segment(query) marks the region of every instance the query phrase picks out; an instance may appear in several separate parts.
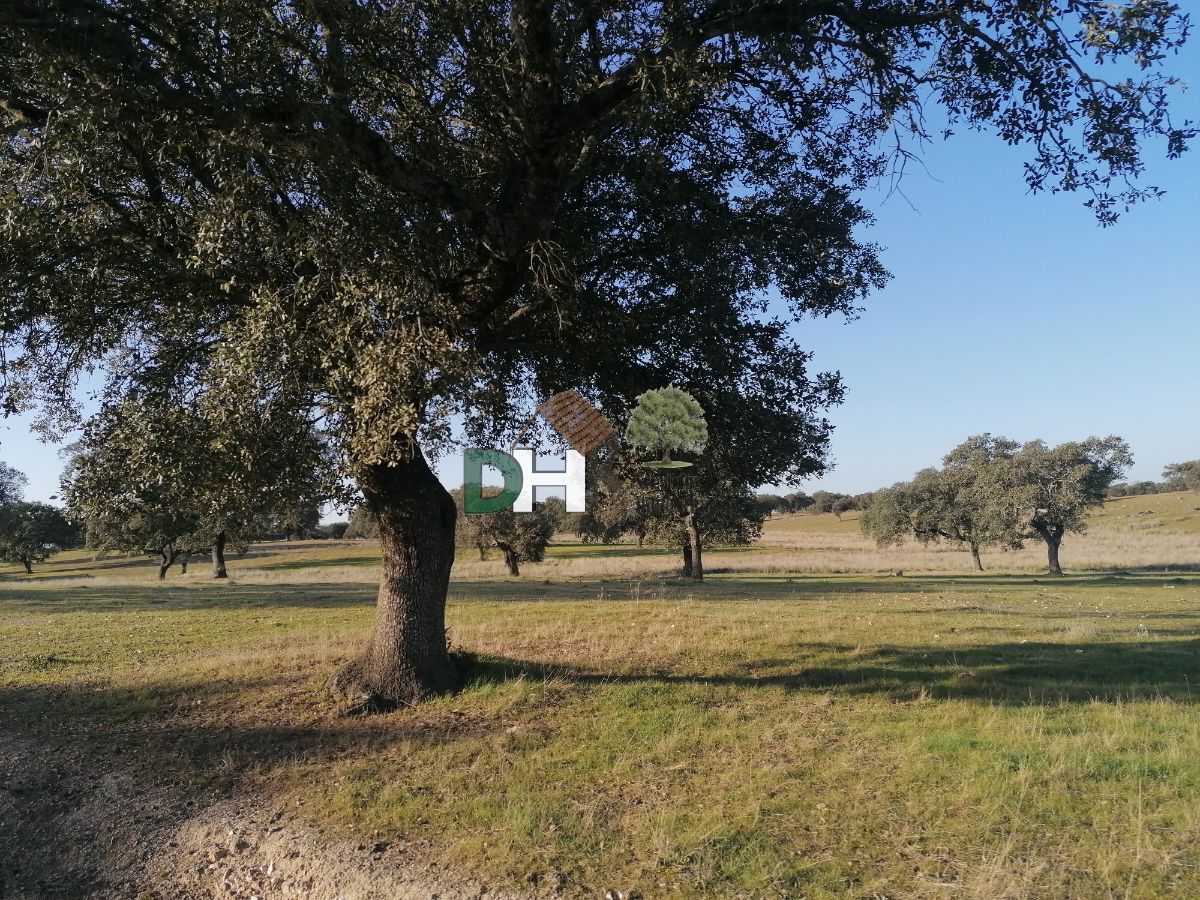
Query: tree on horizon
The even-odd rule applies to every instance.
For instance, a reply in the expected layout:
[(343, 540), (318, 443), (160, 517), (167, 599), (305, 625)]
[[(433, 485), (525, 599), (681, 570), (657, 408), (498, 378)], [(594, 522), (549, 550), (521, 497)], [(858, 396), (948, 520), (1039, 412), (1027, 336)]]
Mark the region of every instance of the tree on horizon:
[(926, 135), (924, 105), (941, 105), (952, 127), (982, 128), (1030, 149), (1026, 178), (1032, 190), (1080, 190), (1102, 223), (1157, 190), (1140, 184), (1143, 142), (1159, 137), (1176, 157), (1194, 132), (1168, 115), (1174, 81), (1160, 70), (1186, 36), (1187, 20), (1175, 3), (1033, 0), (796, 3), (791, 0), (508, 0), (232, 4), (214, 0), (13, 0), (0, 35), (0, 258), (3, 410), (41, 409), (40, 430), (54, 436), (79, 424), (76, 385), (100, 365), (102, 405), (201, 397), (213, 432), (236, 443), (245, 408), (288, 408), (315, 421), (378, 522), (383, 561), (375, 630), (332, 685), (365, 709), (413, 702), (460, 686), (445, 640), (445, 601), (454, 552), (455, 506), (426, 460), (450, 446), (450, 422), (464, 421), (478, 446), (512, 435), (539, 397), (577, 387), (614, 422), (650, 387), (673, 382), (697, 397), (713, 426), (713, 390), (742, 402), (747, 430), (768, 417), (785, 443), (758, 464), (753, 484), (789, 484), (825, 468), (829, 426), (821, 413), (843, 394), (838, 374), (813, 372), (788, 328), (808, 316), (851, 315), (888, 277), (864, 231), (872, 217), (858, 197)]

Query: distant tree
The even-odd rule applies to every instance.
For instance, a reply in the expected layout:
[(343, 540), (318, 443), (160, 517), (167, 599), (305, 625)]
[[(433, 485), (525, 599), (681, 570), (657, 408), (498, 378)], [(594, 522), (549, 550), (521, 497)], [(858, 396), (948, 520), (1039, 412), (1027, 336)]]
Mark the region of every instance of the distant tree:
[(578, 514), (567, 514), (565, 502), (557, 496), (552, 496), (535, 504), (535, 509), (540, 511), (551, 523), (555, 532), (562, 530), (569, 516)]
[(1026, 528), (1046, 543), (1049, 574), (1063, 575), (1058, 552), (1065, 534), (1086, 531), (1086, 511), (1102, 504), (1109, 490), (1133, 463), (1129, 447), (1120, 437), (1111, 436), (1104, 438), (1092, 438), (1051, 447), (1039, 440), (1026, 443), (1012, 457), (1003, 476), (1002, 484), (1008, 501)]
[(346, 532), (349, 527), (349, 523), (345, 521), (338, 521), (322, 525), (317, 529), (320, 536), (326, 539), (335, 540), (339, 540), (344, 538)]
[(834, 514), (840, 522), (843, 514), (858, 509), (858, 503), (853, 497), (847, 496), (842, 496), (833, 501), (830, 507), (830, 512)]
[(310, 539), (319, 535), (321, 507), (319, 502), (309, 499), (305, 499), (283, 509), (272, 524), (272, 529), (282, 534), (285, 541)]
[(1165, 467), (1162, 474), (1163, 479), (1170, 484), (1174, 490), (1185, 490), (1200, 491), (1200, 459), (1186, 462), (1170, 464)]
[(1175, 486), (1168, 482), (1161, 483), (1150, 481), (1142, 481), (1131, 483), (1116, 483), (1109, 489), (1107, 496), (1111, 498), (1150, 495), (1183, 488)]
[(1004, 439), (981, 435), (969, 439), (944, 457), (942, 469), (929, 468), (917, 473), (913, 480), (876, 492), (860, 518), (860, 528), (881, 546), (897, 544), (910, 537), (924, 544), (948, 541), (969, 550), (976, 570), (983, 571), (980, 549), (993, 544), (1013, 549), (1020, 544), (1020, 533), (1012, 505), (999, 499), (1006, 466), (1017, 445)]
[(282, 410), (246, 408), (242, 413), (254, 422), (238, 426), (236, 439), (222, 432), (197, 406), (160, 397), (108, 406), (88, 422), (79, 441), (69, 451), (71, 455), (63, 477), (63, 492), (72, 517), (84, 523), (89, 547), (102, 551), (143, 550), (159, 557), (161, 578), (177, 560), (185, 567), (190, 555), (211, 552), (214, 578), (227, 578), (225, 555), (226, 545), (243, 548), (272, 521), (301, 516), (315, 528), (319, 521), (319, 499), (333, 490), (328, 449), (312, 430), (307, 418)]
[(814, 513), (831, 514), (836, 514), (839, 519), (843, 513), (854, 509), (853, 499), (847, 494), (823, 491), (817, 491), (812, 495), (809, 510)]
[(660, 524), (656, 520), (664, 514), (656, 482), (646, 477), (627, 460), (622, 467), (623, 473), (607, 479), (596, 485), (590, 493), (583, 538), (585, 542), (612, 543), (627, 535), (635, 538), (639, 547), (643, 546), (647, 538)]
[(361, 504), (354, 507), (351, 511), (348, 526), (343, 537), (348, 540), (378, 539), (378, 522), (367, 505)]
[(27, 482), (27, 478), (23, 473), (3, 463), (0, 463), (0, 506), (20, 501), (23, 496), (23, 492)]
[(662, 471), (644, 469), (632, 455), (626, 456), (616, 467), (617, 477), (599, 488), (590, 511), (596, 523), (596, 540), (611, 541), (623, 534), (636, 535), (639, 547), (648, 539), (682, 553), (682, 574), (699, 580), (703, 578), (703, 548), (709, 541), (729, 545), (750, 544), (760, 533), (766, 510), (750, 488), (736, 479), (736, 473), (722, 470), (720, 464), (730, 456), (713, 452), (700, 459), (692, 468)]
[(102, 554), (113, 552), (142, 552), (159, 559), (158, 578), (163, 580), (172, 566), (182, 558), (201, 551), (204, 544), (198, 536), (201, 529), (201, 516), (185, 486), (178, 480), (169, 480), (154, 486), (143, 485), (134, 490), (124, 485), (120, 462), (113, 454), (98, 448), (75, 457), (65, 473), (64, 492), (71, 517), (83, 525), (87, 547)]
[(787, 503), (786, 498), (778, 495), (766, 493), (761, 493), (757, 495), (756, 500), (761, 510), (764, 517), (769, 518), (781, 511), (786, 509)]
[[(761, 536), (764, 516), (763, 507), (748, 489), (731, 490), (713, 497), (700, 509), (695, 519), (700, 546), (750, 546)], [(681, 547), (683, 556), (682, 575), (689, 577), (697, 577), (693, 545), (687, 538), (686, 529), (680, 529), (677, 539), (668, 542)]]
[[(546, 549), (555, 532), (557, 523), (553, 508), (548, 509), (544, 503), (536, 506), (532, 513), (515, 513), (510, 508), (487, 514), (458, 515), (456, 530), (456, 544), (461, 547), (479, 548), (481, 559), (489, 547), (501, 550), (509, 575), (520, 576), (520, 562), (540, 562), (544, 557)], [(462, 488), (450, 491), (460, 509), (462, 504)], [(483, 488), (485, 496), (498, 489)]]
[(813, 506), (813, 498), (802, 492), (793, 492), (785, 496), (785, 508), (788, 512), (793, 513), (803, 512)]
[(626, 441), (630, 446), (650, 450), (661, 455), (661, 463), (672, 463), (671, 452), (701, 453), (708, 442), (708, 431), (702, 407), (690, 394), (674, 386), (666, 388), (648, 391), (640, 395), (629, 419), (625, 434)]
[(58, 507), (42, 503), (17, 501), (0, 506), (0, 558), (9, 563), (23, 565), (26, 572), (31, 574), (33, 564), (43, 562), (58, 551), (73, 546), (78, 538), (78, 531), (67, 519)]

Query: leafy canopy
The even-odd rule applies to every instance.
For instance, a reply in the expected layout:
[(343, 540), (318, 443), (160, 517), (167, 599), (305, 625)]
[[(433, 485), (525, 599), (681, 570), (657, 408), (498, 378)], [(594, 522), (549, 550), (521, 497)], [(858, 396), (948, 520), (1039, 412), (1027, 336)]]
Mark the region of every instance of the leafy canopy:
[[(508, 0), (230, 3), (220, 0), (12, 0), (0, 38), (0, 329), (5, 410), (41, 405), (47, 430), (71, 424), (78, 375), (100, 362), (107, 379), (103, 399), (205, 393), (212, 427), (234, 434), (263, 402), (314, 410), (351, 474), (444, 442), (455, 411), (482, 430), (510, 429), (533, 398), (579, 386), (614, 415), (664, 379), (689, 389), (712, 412), (699, 387), (723, 381), (749, 400), (747, 419), (775, 416), (792, 449), (763, 460), (786, 478), (820, 465), (828, 426), (812, 411), (841, 398), (836, 375), (811, 375), (786, 326), (804, 316), (852, 312), (887, 277), (861, 231), (871, 218), (855, 195), (924, 137), (923, 103), (940, 103), (950, 120), (1030, 147), (1030, 187), (1084, 191), (1102, 222), (1154, 190), (1138, 184), (1145, 138), (1164, 137), (1168, 154), (1178, 155), (1194, 132), (1167, 111), (1172, 80), (1158, 70), (1186, 35), (1186, 18), (1166, 0), (966, 0), (796, 3), (792, 0)], [(781, 298), (777, 313), (762, 299), (770, 288)]]
[(930, 468), (918, 472), (912, 480), (875, 493), (859, 520), (862, 531), (883, 546), (902, 543), (906, 538), (914, 538), (924, 544), (946, 541), (976, 549), (993, 545), (1013, 548), (1020, 545), (1020, 525), (1008, 486), (1010, 459), (1017, 446), (1014, 442), (984, 434), (969, 438), (945, 456), (942, 469)]
[(33, 564), (43, 562), (59, 551), (74, 546), (77, 539), (77, 530), (67, 519), (60, 508), (48, 504), (35, 502), (12, 502), (0, 506), (0, 559), (8, 563), (25, 565), (27, 569)]
[(1167, 483), (1187, 490), (1200, 491), (1200, 459), (1186, 462), (1170, 464), (1164, 468), (1162, 476)]
[(102, 551), (159, 550), (167, 546), (192, 552), (209, 548), (222, 532), (233, 546), (243, 546), (276, 520), (292, 531), (296, 517), (310, 516), (310, 529), (319, 523), (319, 502), (333, 490), (329, 453), (304, 416), (291, 409), (261, 410), (255, 422), (240, 430), (236, 439), (212, 430), (201, 409), (131, 402), (110, 405), (90, 421), (72, 451), (63, 479), (64, 496), (75, 518), (85, 523), (89, 548)]
[(1010, 481), (1013, 501), (1029, 528), (1044, 539), (1058, 540), (1066, 533), (1083, 533), (1087, 528), (1086, 511), (1103, 504), (1109, 489), (1134, 462), (1128, 443), (1115, 435), (1103, 438), (1093, 437), (1052, 447), (1039, 440), (1027, 442), (1011, 458)]
[[(473, 547), (484, 551), (493, 547), (501, 549), (514, 563), (543, 561), (546, 550), (560, 522), (559, 513), (566, 508), (561, 502), (537, 504), (531, 513), (516, 513), (510, 507), (491, 513), (466, 515), (461, 513), (463, 493), (460, 487), (451, 492), (460, 508), (460, 514), (456, 522), (455, 542), (458, 547)], [(497, 493), (497, 488), (484, 487), (484, 496)]]

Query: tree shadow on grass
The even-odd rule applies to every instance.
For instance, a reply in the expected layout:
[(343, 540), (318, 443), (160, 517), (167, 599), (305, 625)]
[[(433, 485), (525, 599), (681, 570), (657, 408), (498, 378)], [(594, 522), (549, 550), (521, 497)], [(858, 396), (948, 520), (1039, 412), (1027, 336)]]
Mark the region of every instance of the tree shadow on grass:
[[(473, 659), (467, 676), (475, 683), (497, 683), (519, 678), (560, 679), (579, 684), (712, 685), (736, 688), (770, 688), (793, 692), (832, 692), (846, 696), (884, 696), (901, 701), (924, 697), (1015, 706), (1057, 706), (1065, 703), (1118, 702), (1161, 699), (1190, 704), (1200, 700), (1200, 640), (1122, 641), (1074, 643), (1032, 642), (961, 645), (884, 646), (865, 652), (849, 646), (826, 644), (797, 645), (795, 656), (746, 660), (709, 673), (635, 672), (610, 673), (578, 667), (540, 664), (502, 658)], [(804, 657), (815, 658), (813, 665), (803, 665)]]
[[(170, 858), (181, 825), (230, 799), (259, 816), (257, 788), (264, 774), (286, 767), (330, 764), (347, 757), (384, 754), (396, 746), (421, 749), (501, 732), (503, 722), (466, 716), (441, 706), (418, 717), (397, 715), (337, 719), (303, 674), (285, 674), (130, 687), (83, 684), (64, 686), (0, 686), (0, 823), (0, 897), (133, 897), (152, 887), (156, 896), (172, 896), (170, 884), (154, 883), (149, 864), (166, 860), (179, 868), (197, 863), (197, 857)], [(253, 717), (236, 713), (249, 702), (256, 711)]]
[(162, 585), (154, 583), (145, 585), (95, 585), (86, 583), (47, 586), (27, 591), (0, 591), (0, 617), (13, 614), (22, 608), (35, 607), (39, 610), (67, 613), (82, 612), (143, 612), (223, 609), (338, 608), (374, 603), (377, 587), (371, 583), (285, 584), (242, 584), (233, 579), (227, 582), (198, 585)]
[[(0, 819), (5, 825), (0, 847), (0, 896), (96, 896), (107, 878), (109, 896), (135, 896), (145, 874), (138, 859), (121, 857), (149, 844), (161, 855), (183, 822), (232, 797), (252, 799), (260, 778), (274, 770), (384, 754), (396, 746), (432, 747), (501, 734), (505, 717), (469, 712), (453, 701), (429, 705), (418, 712), (338, 720), (317, 693), (308, 670), (118, 686), (79, 682), (64, 686), (0, 685)], [(468, 690), (518, 679), (561, 679), (588, 691), (633, 685), (671, 690), (710, 686), (727, 690), (729, 703), (758, 690), (831, 695), (849, 700), (873, 697), (897, 703), (928, 699), (1021, 707), (1163, 699), (1192, 705), (1200, 668), (1200, 639), (1162, 640), (1131, 638), (1111, 641), (885, 645), (865, 650), (846, 643), (798, 643), (773, 648), (770, 656), (743, 656), (716, 663), (712, 671), (607, 671), (583, 666), (560, 666), (503, 658), (463, 658)]]

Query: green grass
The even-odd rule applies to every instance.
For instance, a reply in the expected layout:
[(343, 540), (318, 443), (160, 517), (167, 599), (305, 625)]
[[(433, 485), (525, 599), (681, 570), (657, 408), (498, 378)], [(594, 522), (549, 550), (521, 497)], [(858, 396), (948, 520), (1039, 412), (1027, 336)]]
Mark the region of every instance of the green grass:
[[(363, 640), (371, 619), (371, 586), (364, 584), (35, 584), (0, 591), (0, 708), (7, 735), (40, 749), (39, 790), (53, 793), (59, 754), (91, 752), (107, 767), (133, 767), (148, 787), (203, 801), (254, 791), (335, 834), (414, 842), (445, 863), (521, 893), (556, 889), (569, 896), (594, 897), (610, 886), (650, 897), (1074, 897), (1200, 895), (1200, 726), (1194, 693), (1200, 681), (1200, 577), (1189, 575), (838, 577), (729, 574), (698, 584), (673, 579), (481, 579), (454, 583), (449, 615), (453, 643), (474, 656), (464, 692), (417, 708), (364, 719), (338, 719), (320, 691), (323, 678)], [(335, 549), (311, 545), (258, 556), (261, 565), (327, 565)]]

